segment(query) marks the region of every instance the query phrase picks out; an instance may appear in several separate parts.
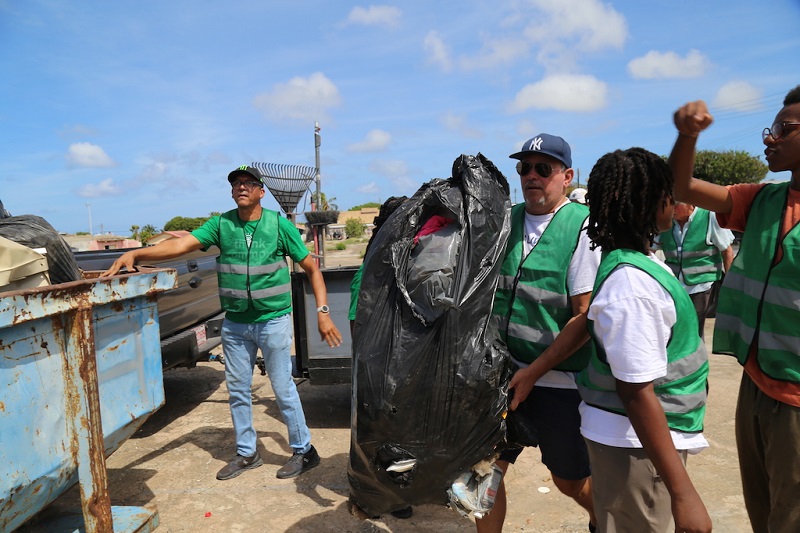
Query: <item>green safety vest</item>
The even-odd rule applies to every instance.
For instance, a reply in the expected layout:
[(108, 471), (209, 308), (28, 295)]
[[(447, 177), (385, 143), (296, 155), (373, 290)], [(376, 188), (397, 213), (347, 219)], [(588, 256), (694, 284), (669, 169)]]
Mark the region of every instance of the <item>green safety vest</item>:
[[(779, 237), (787, 203), (789, 183), (763, 186), (753, 200), (738, 255), (734, 261), (720, 291), (713, 343), (713, 352), (736, 356), (740, 363), (744, 366), (752, 343), (757, 342), (757, 362), (762, 371), (772, 379), (800, 383), (800, 228), (795, 224), (781, 241)], [(773, 263), (780, 246), (784, 255), (778, 263)]]
[(224, 310), (234, 312), (244, 312), (250, 309), (266, 312), (273, 312), (291, 309), (291, 289), (289, 269), (285, 258), (278, 254), (279, 214), (274, 211), (262, 209), (262, 215), (256, 226), (252, 239), (251, 246), (247, 246), (244, 229), (244, 224), (238, 217), (237, 210), (228, 211), (220, 216), (219, 234), (220, 252), (216, 267), (218, 279), (220, 301)]
[[(707, 237), (710, 225), (710, 212), (704, 209), (696, 208), (694, 216), (684, 237), (682, 245), (677, 243), (672, 229), (661, 233), (660, 240), (667, 265), (671, 268), (676, 277), (682, 272), (685, 285), (695, 285), (707, 282), (713, 282), (722, 278), (722, 255), (715, 245), (707, 241)], [(673, 229), (678, 223), (673, 222)]]
[[(687, 433), (702, 432), (707, 394), (707, 377), (709, 369), (706, 347), (698, 333), (698, 322), (692, 301), (680, 283), (668, 272), (643, 254), (632, 250), (619, 249), (605, 254), (598, 271), (592, 299), (597, 295), (606, 279), (618, 265), (627, 264), (646, 272), (667, 290), (674, 302), (677, 318), (672, 328), (670, 339), (667, 345), (667, 375), (653, 381), (654, 391), (665, 413), (668, 425), (672, 429)], [(616, 391), (616, 381), (607, 362), (607, 356), (593, 330), (593, 321), (589, 320), (588, 326), (591, 333), (595, 350), (586, 369), (578, 375), (577, 382), (579, 391), (584, 402), (600, 409), (624, 415), (625, 411), (623, 404)]]
[[(559, 209), (530, 253), (524, 257), (525, 203), (512, 207), (511, 231), (494, 301), (493, 313), (499, 322), (498, 328), (512, 355), (519, 361), (530, 364), (549, 346), (573, 315), (572, 307), (567, 288), (567, 277), (570, 261), (577, 246), (581, 227), (588, 216), (588, 207), (570, 202)], [(578, 371), (584, 368), (589, 359), (591, 348), (588, 342), (554, 369), (565, 371)]]

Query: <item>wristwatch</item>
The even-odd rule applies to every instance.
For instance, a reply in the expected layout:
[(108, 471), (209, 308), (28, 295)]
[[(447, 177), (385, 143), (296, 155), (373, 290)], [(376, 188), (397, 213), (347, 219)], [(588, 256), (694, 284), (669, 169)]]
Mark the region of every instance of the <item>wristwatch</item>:
[(329, 306), (325, 304), (317, 308), (317, 312), (320, 313), (328, 314), (330, 310)]

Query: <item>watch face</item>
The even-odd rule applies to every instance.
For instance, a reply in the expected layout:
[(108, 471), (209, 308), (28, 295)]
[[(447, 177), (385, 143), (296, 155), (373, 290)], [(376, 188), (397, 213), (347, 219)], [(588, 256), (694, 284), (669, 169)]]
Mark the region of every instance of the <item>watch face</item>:
[(316, 310), (319, 312), (325, 313), (329, 313), (329, 309), (328, 305), (322, 305)]

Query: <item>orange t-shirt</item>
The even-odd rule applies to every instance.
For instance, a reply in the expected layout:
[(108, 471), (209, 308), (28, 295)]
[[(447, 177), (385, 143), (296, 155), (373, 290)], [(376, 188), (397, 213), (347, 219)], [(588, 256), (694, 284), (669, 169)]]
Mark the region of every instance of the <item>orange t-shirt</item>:
[[(758, 365), (756, 356), (757, 346), (752, 343), (744, 369), (759, 389), (771, 398), (796, 407), (800, 407), (800, 384), (776, 380), (764, 374)], [(765, 184), (739, 184), (728, 187), (732, 201), (732, 209), (730, 213), (724, 214), (717, 213), (717, 220), (721, 227), (740, 232), (744, 232), (752, 203), (757, 193)], [(788, 196), (787, 207), (781, 227), (781, 238), (800, 221), (800, 191), (790, 188)], [(779, 247), (775, 260), (777, 263), (782, 257), (782, 247)]]

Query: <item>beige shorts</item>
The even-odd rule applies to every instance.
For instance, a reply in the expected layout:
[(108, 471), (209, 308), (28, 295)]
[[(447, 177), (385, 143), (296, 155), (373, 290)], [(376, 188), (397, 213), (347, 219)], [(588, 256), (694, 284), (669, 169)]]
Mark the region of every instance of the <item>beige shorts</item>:
[[(670, 494), (643, 448), (622, 448), (608, 446), (586, 439), (592, 471), (592, 493), (595, 513), (597, 518), (597, 531), (603, 533), (664, 532), (673, 530)], [(687, 451), (679, 451), (683, 464), (686, 464)]]

